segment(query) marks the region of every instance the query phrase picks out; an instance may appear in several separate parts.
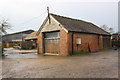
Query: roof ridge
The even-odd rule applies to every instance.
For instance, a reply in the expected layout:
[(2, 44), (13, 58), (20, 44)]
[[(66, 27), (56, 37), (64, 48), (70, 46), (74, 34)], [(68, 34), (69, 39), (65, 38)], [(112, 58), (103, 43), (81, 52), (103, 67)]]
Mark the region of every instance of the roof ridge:
[[(81, 29), (83, 28), (83, 30), (87, 30), (88, 32), (100, 34), (110, 35), (110, 33), (102, 29), (95, 24), (91, 22), (89, 22), (82, 20), (68, 17), (54, 14), (52, 13), (49, 14), (54, 17), (56, 20), (60, 21), (61, 24), (66, 25), (64, 27), (69, 30), (72, 29), (73, 31), (73, 29), (77, 31), (80, 31), (78, 29), (82, 28)], [(77, 22), (76, 25), (77, 26), (73, 28), (73, 26), (76, 26), (72, 23)], [(65, 20), (67, 20), (70, 25), (66, 24)], [(81, 28), (77, 28), (79, 25), (80, 27)], [(87, 25), (83, 27), (82, 25)], [(62, 19), (62, 20), (61, 21), (61, 19)], [(62, 21), (63, 20), (65, 21)], [(80, 22), (82, 23), (79, 23)], [(80, 25), (81, 25), (82, 26), (80, 26)], [(85, 29), (85, 27), (86, 27), (86, 28)], [(95, 27), (97, 28), (94, 28)], [(88, 28), (90, 29), (87, 29)], [(89, 32), (89, 30), (90, 30), (90, 31)]]
[(77, 19), (69, 17), (58, 15), (51, 13), (50, 14), (50, 15), (54, 15), (60, 17), (67, 18), (68, 19), (80, 21), (88, 23), (92, 23), (90, 22), (79, 19)]
[(11, 35), (15, 34), (22, 33), (29, 31), (35, 31), (32, 29), (26, 29), (28, 30), (24, 30), (12, 33), (4, 35), (4, 36)]

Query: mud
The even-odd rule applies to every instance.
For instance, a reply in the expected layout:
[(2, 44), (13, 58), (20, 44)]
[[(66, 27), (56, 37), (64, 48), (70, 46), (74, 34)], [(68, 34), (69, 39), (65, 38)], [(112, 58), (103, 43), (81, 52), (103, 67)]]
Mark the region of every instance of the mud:
[[(18, 53), (14, 52), (14, 50), (9, 51), (8, 49), (8, 52), (5, 53), (9, 55), (2, 60), (2, 77), (5, 78), (118, 78), (118, 51), (114, 50), (105, 51), (93, 53), (86, 55), (74, 56), (70, 57), (64, 56), (66, 57), (54, 56), (39, 56), (35, 53), (27, 54), (19, 54), (18, 56)], [(11, 53), (11, 56), (10, 54), (8, 53)], [(17, 58), (16, 56), (17, 54)]]

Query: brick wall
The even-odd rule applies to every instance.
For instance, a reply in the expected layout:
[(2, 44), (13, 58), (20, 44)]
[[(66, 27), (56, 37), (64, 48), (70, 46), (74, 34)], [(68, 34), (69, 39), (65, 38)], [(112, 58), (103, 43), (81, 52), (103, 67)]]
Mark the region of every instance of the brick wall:
[(43, 36), (41, 32), (40, 32), (38, 36), (38, 42), (37, 40), (38, 48), (38, 53), (41, 54), (43, 53), (43, 44), (42, 46), (43, 42)]
[(65, 30), (61, 29), (60, 32), (60, 55), (67, 55), (68, 53), (68, 34)]
[[(78, 51), (83, 50), (88, 50), (89, 51), (90, 50), (92, 52), (100, 51), (98, 50), (102, 48), (102, 37), (99, 38), (99, 35), (94, 34), (90, 34), (78, 33), (74, 33), (73, 37), (74, 36), (73, 40), (75, 41), (73, 41), (74, 47), (73, 45), (74, 51), (74, 53), (75, 51), (76, 53), (78, 48)], [(72, 50), (72, 33), (69, 32), (68, 37), (67, 35), (68, 39), (68, 51), (70, 54)], [(76, 41), (77, 38), (81, 38), (81, 44), (77, 46)]]
[[(73, 40), (74, 47), (73, 45), (74, 51), (75, 52), (76, 52), (78, 47), (78, 50), (88, 50), (89, 52), (89, 48), (91, 52), (95, 52), (98, 51), (103, 48), (103, 40), (101, 35), (92, 34), (78, 33), (74, 33), (73, 38), (74, 42)], [(64, 56), (65, 55), (72, 53), (72, 32), (67, 32), (63, 29), (61, 29), (60, 32), (60, 55)], [(38, 49), (39, 53), (43, 53), (43, 37), (41, 32), (38, 36), (38, 42), (36, 42), (40, 45), (38, 45)], [(77, 47), (76, 43), (76, 39), (78, 38), (81, 38), (82, 43)]]
[(99, 37), (99, 50), (103, 49), (103, 38), (101, 34)]
[(87, 34), (79, 33), (75, 33), (74, 36), (74, 46), (75, 52), (77, 48), (76, 41), (77, 38), (81, 38), (81, 42), (82, 41), (80, 45), (78, 45), (78, 49), (81, 50), (85, 50), (83, 49), (89, 50), (89, 48), (91, 52), (94, 52), (99, 50), (99, 46), (98, 43), (99, 45), (98, 41), (99, 37), (98, 39), (98, 35), (92, 34)]
[(68, 36), (68, 53), (71, 54), (72, 54), (72, 33), (69, 32), (67, 38)]
[[(88, 50), (89, 52), (89, 48), (91, 52), (95, 52), (100, 50), (101, 48), (102, 50), (102, 36), (101, 36), (94, 34), (90, 34), (78, 33), (74, 33), (74, 36), (73, 34), (74, 37), (73, 38), (74, 42), (73, 40), (74, 47), (73, 45), (74, 52), (77, 52), (77, 47), (79, 51), (80, 50)], [(72, 32), (67, 32), (62, 29), (60, 32), (60, 54), (62, 55), (66, 55), (72, 53)], [(81, 38), (82, 42), (82, 44), (78, 45), (78, 48), (76, 44), (76, 40), (77, 38)]]

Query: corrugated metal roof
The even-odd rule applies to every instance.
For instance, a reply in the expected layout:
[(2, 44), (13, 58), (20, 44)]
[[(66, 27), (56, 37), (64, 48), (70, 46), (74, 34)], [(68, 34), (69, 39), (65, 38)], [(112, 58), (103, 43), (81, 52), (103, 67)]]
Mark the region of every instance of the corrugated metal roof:
[(26, 37), (25, 40), (32, 39), (37, 39), (37, 34), (36, 36), (37, 31), (36, 31), (34, 32), (33, 32)]
[(17, 40), (12, 40), (12, 42), (22, 42), (22, 39), (15, 39)]

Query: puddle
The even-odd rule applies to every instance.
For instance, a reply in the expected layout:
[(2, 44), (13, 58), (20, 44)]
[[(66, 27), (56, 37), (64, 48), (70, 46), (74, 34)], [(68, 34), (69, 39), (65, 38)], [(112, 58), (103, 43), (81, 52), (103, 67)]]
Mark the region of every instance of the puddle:
[(5, 58), (38, 58), (40, 56), (37, 54), (37, 50), (19, 50), (12, 48), (8, 48), (4, 50), (7, 50), (3, 53), (6, 55)]
[(32, 52), (19, 52), (19, 54), (31, 54), (36, 52), (34, 52), (30, 53)]
[(36, 54), (10, 54), (5, 57), (6, 58), (38, 58), (40, 56)]

